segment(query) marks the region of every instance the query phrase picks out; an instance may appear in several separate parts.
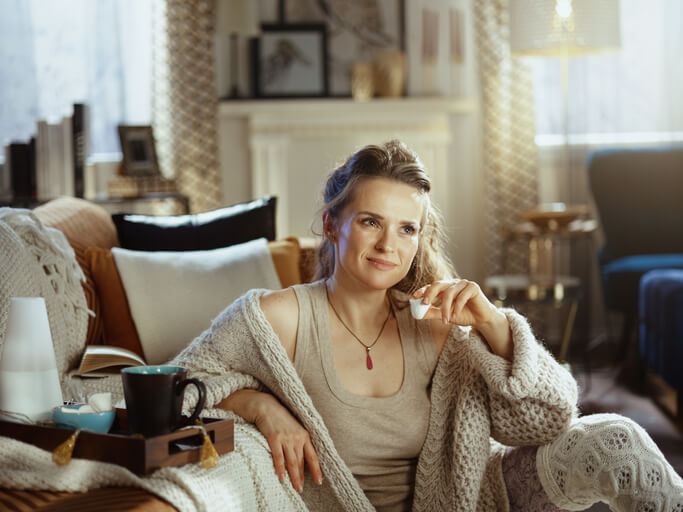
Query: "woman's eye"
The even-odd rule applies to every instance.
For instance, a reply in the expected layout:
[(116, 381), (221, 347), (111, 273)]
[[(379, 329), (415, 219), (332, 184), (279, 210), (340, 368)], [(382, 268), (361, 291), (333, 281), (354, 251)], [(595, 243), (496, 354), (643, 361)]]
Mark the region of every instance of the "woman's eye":
[(416, 230), (414, 226), (410, 225), (408, 225), (403, 227), (403, 232), (407, 234), (411, 235), (415, 234)]
[(371, 218), (367, 218), (363, 220), (364, 225), (365, 224), (374, 227), (378, 225), (377, 221), (375, 219)]

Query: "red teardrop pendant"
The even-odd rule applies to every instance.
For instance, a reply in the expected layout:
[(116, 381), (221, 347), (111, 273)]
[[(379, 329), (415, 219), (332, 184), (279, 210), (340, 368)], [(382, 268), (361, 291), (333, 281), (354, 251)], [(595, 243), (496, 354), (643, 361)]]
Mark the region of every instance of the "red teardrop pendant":
[(373, 368), (373, 364), (369, 351), (367, 351), (366, 364), (368, 370), (372, 370)]

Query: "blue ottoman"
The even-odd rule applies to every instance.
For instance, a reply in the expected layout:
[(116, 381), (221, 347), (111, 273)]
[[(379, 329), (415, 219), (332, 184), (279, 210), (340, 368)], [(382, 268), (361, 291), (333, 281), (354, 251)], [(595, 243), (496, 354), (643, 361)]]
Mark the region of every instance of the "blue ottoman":
[(674, 389), (683, 391), (683, 269), (659, 269), (646, 272), (640, 280), (639, 297), (640, 337), (640, 355), (647, 366), (661, 377)]

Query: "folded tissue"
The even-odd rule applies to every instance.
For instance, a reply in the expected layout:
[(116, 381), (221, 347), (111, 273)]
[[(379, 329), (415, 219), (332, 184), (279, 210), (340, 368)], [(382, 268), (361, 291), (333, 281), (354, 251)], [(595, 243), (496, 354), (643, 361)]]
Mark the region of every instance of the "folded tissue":
[(115, 418), (115, 411), (112, 407), (111, 398), (111, 393), (95, 393), (89, 397), (87, 404), (80, 404), (59, 406), (54, 408), (52, 413), (53, 419), (57, 427), (63, 428), (76, 429), (98, 433), (107, 433), (110, 429)]

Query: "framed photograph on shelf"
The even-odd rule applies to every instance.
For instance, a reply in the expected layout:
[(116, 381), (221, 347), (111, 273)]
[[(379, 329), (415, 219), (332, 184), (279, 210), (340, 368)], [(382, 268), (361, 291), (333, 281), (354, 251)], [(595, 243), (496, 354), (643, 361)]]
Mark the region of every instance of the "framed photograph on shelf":
[(412, 0), (406, 5), (407, 34), (408, 94), (412, 96), (459, 96), (465, 94), (465, 32), (467, 11), (464, 0)]
[(330, 76), (330, 96), (351, 96), (351, 71), (354, 64), (373, 61), (381, 53), (401, 52), (405, 50), (404, 39), (404, 3), (409, 3), (414, 0), (293, 0), (286, 0), (284, 15), (287, 22), (322, 22), (327, 26), (329, 44)]
[(160, 175), (159, 165), (156, 152), (152, 126), (146, 125), (119, 125), (118, 130), (123, 158), (123, 171), (126, 176), (155, 176)]
[(306, 24), (262, 24), (260, 36), (252, 40), (251, 55), (254, 90), (256, 98), (328, 97), (327, 41), (326, 25), (318, 23)]

